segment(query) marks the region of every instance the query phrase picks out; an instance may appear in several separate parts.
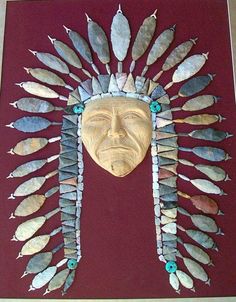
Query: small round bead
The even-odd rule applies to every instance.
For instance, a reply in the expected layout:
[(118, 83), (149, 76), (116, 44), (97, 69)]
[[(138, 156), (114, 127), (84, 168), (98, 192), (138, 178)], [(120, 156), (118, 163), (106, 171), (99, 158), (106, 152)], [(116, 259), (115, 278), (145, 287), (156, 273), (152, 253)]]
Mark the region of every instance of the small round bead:
[(160, 112), (161, 110), (162, 109), (160, 104), (156, 101), (152, 101), (149, 106), (150, 106), (150, 108), (151, 112), (156, 113)]
[(172, 261), (170, 261), (166, 263), (165, 267), (166, 271), (170, 273), (174, 273), (177, 269), (177, 265), (176, 262)]
[(69, 259), (68, 263), (67, 264), (68, 268), (72, 270), (76, 268), (77, 266), (77, 261), (74, 259)]
[(76, 114), (81, 114), (84, 110), (84, 105), (82, 104), (77, 104), (73, 106), (73, 112)]

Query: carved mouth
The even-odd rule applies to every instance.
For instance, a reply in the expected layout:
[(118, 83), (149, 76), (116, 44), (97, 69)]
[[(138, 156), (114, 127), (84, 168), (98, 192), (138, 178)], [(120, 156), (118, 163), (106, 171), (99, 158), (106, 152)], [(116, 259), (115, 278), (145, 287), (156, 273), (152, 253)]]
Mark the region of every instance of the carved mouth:
[(130, 148), (129, 147), (119, 146), (112, 146), (110, 147), (102, 150), (99, 152), (103, 152), (112, 151), (110, 150), (115, 151), (119, 151), (117, 150), (122, 151), (130, 151)]

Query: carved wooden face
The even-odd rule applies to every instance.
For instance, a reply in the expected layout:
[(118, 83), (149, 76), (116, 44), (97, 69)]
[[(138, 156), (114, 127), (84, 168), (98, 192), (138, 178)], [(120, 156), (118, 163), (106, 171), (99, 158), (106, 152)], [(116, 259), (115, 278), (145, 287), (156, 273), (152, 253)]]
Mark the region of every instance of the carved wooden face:
[(89, 154), (97, 164), (115, 176), (121, 177), (125, 176), (134, 170), (137, 166), (143, 160), (145, 156), (151, 141), (152, 127), (150, 110), (148, 104), (136, 99), (121, 97), (110, 97), (99, 100), (92, 101), (87, 104), (82, 116), (82, 140)]

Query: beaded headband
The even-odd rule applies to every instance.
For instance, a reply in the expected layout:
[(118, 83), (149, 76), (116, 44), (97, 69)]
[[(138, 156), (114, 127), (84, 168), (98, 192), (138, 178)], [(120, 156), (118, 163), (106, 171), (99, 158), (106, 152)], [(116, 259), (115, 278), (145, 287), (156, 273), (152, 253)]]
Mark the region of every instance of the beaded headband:
[[(23, 164), (10, 173), (9, 178), (26, 176), (37, 171), (54, 160), (59, 159), (58, 169), (44, 176), (35, 176), (20, 184), (9, 198), (24, 197), (10, 217), (27, 217), (40, 210), (46, 200), (59, 191), (60, 195), (57, 207), (51, 212), (27, 220), (19, 225), (12, 239), (24, 242), (18, 257), (31, 256), (23, 275), (34, 274), (29, 290), (35, 290), (47, 286), (45, 294), (62, 287), (62, 294), (66, 293), (73, 283), (81, 256), (80, 234), (83, 230), (80, 221), (84, 185), (83, 180), (84, 167), (81, 134), (81, 116), (88, 102), (117, 96), (137, 99), (148, 104), (150, 108), (152, 121), (152, 136), (151, 145), (154, 209), (158, 259), (164, 264), (165, 269), (169, 274), (169, 284), (179, 294), (181, 286), (194, 291), (194, 277), (210, 285), (210, 280), (204, 266), (213, 264), (206, 249), (217, 249), (216, 244), (208, 233), (223, 234), (213, 219), (204, 214), (222, 214), (215, 200), (205, 195), (190, 196), (179, 189), (176, 182), (178, 177), (207, 194), (226, 194), (214, 182), (230, 179), (224, 170), (218, 166), (194, 163), (179, 157), (178, 151), (191, 152), (200, 158), (213, 162), (223, 161), (231, 158), (223, 149), (207, 146), (197, 146), (193, 148), (181, 147), (178, 143), (178, 136), (185, 136), (210, 142), (219, 142), (231, 136), (226, 132), (210, 128), (197, 129), (187, 133), (176, 133), (174, 124), (183, 123), (194, 125), (210, 125), (224, 119), (221, 115), (204, 113), (195, 114), (182, 119), (173, 118), (173, 113), (180, 111), (193, 112), (203, 110), (215, 104), (219, 98), (212, 95), (196, 95), (211, 83), (215, 75), (210, 74), (195, 76), (206, 63), (208, 54), (196, 54), (188, 56), (198, 39), (190, 39), (173, 48), (166, 58), (161, 70), (150, 79), (145, 77), (147, 70), (172, 47), (175, 31), (175, 26), (168, 28), (158, 35), (151, 47), (141, 75), (135, 75), (135, 64), (146, 52), (154, 36), (156, 25), (156, 11), (144, 20), (138, 31), (131, 52), (132, 60), (128, 74), (123, 71), (123, 63), (127, 56), (131, 36), (129, 23), (120, 6), (112, 21), (110, 42), (101, 27), (87, 15), (89, 43), (77, 32), (64, 26), (73, 47), (53, 38), (49, 37), (58, 56), (43, 52), (31, 51), (42, 63), (53, 71), (40, 68), (25, 68), (29, 74), (40, 82), (23, 82), (18, 85), (34, 96), (22, 98), (10, 104), (25, 112), (45, 114), (55, 110), (64, 110), (62, 123), (52, 122), (45, 118), (37, 116), (25, 116), (7, 125), (25, 133), (35, 133), (54, 125), (61, 125), (61, 135), (50, 139), (39, 137), (30, 137), (19, 142), (9, 153), (24, 156), (34, 153), (42, 149), (49, 143), (60, 142), (60, 155), (52, 155), (45, 159), (36, 159)], [(56, 213), (61, 214), (61, 225), (54, 228), (50, 234), (37, 235), (38, 230)], [(178, 164), (189, 166), (196, 169), (205, 175), (208, 179), (191, 179), (177, 172)], [(59, 184), (43, 195), (35, 194), (49, 178), (58, 175)], [(201, 212), (193, 215), (177, 205), (179, 196), (191, 200), (193, 206)], [(63, 236), (63, 242), (49, 252), (46, 247), (51, 238), (60, 232)], [(175, 67), (171, 82), (164, 87), (157, 82), (163, 73), (168, 71)], [(117, 72), (112, 74), (109, 64), (110, 56), (109, 41), (112, 46), (113, 54), (118, 61)], [(184, 229), (180, 224), (177, 213), (191, 219), (194, 229)], [(167, 90), (175, 83), (184, 82), (176, 96), (169, 97)], [(42, 83), (52, 86), (66, 87), (70, 92), (68, 97), (63, 96)], [(96, 54), (101, 63), (105, 66), (107, 74), (101, 74), (93, 60), (92, 51)], [(64, 258), (56, 265), (51, 265), (53, 255), (61, 249), (64, 249)], [(37, 97), (49, 99), (58, 98), (67, 102), (66, 107), (57, 107), (48, 101)], [(56, 72), (67, 75), (78, 83), (75, 87), (69, 86)], [(83, 81), (69, 69), (70, 64), (89, 79)], [(173, 107), (175, 98), (189, 98), (182, 107)], [(84, 69), (79, 56), (91, 66), (91, 72)], [(191, 239), (191, 243), (185, 242), (181, 239), (181, 231)], [(186, 271), (178, 267), (179, 261), (183, 261)], [(183, 246), (186, 256), (180, 253), (179, 245)]]

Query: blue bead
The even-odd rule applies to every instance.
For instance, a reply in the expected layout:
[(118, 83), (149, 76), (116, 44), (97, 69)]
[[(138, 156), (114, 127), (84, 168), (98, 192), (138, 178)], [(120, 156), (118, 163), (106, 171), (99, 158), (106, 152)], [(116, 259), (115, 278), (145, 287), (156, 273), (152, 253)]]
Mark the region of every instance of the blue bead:
[(68, 263), (67, 264), (68, 268), (72, 270), (76, 268), (77, 266), (77, 261), (74, 259), (69, 259)]
[(152, 101), (149, 106), (151, 111), (151, 112), (156, 113), (160, 112), (161, 110), (162, 109), (160, 104), (156, 101)]
[(166, 271), (170, 273), (174, 273), (177, 269), (177, 265), (176, 262), (172, 261), (170, 261), (166, 263), (165, 267)]
[(76, 114), (81, 114), (84, 110), (84, 105), (82, 104), (78, 104), (73, 107), (73, 112)]

